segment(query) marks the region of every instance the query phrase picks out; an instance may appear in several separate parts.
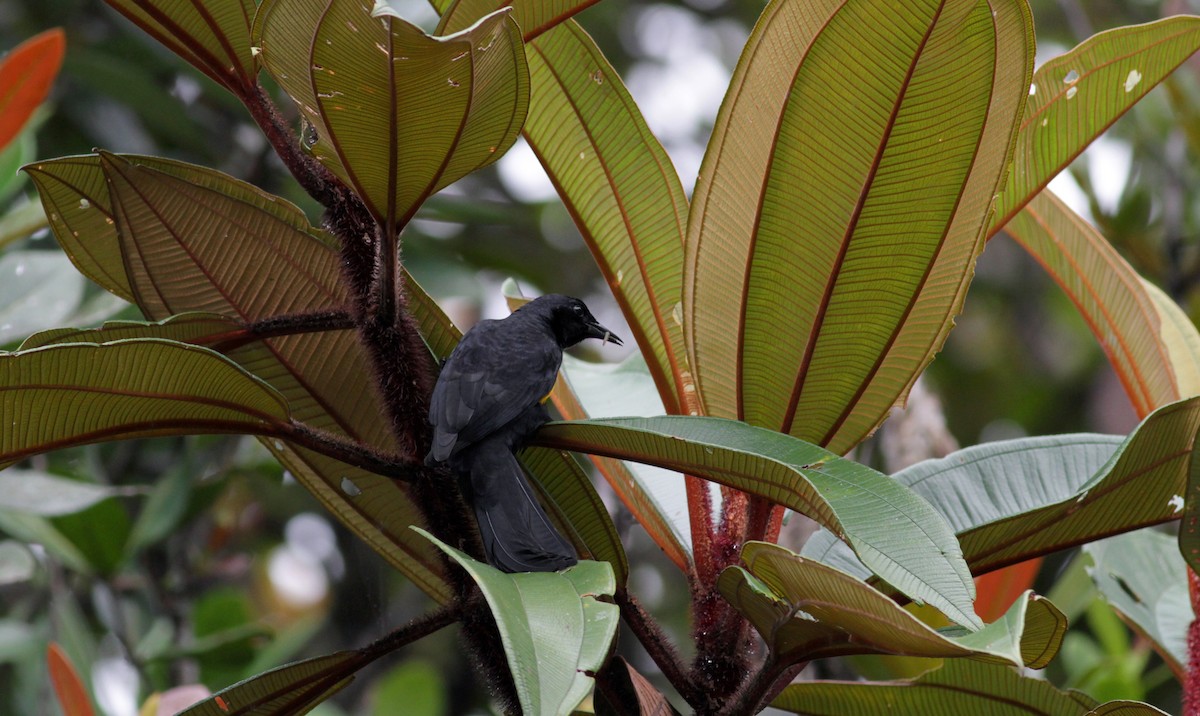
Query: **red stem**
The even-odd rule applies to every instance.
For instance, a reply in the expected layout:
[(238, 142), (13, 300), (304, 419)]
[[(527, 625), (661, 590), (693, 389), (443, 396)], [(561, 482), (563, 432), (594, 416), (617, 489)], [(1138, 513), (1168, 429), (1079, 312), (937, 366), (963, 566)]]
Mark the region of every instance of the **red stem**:
[[(1189, 626), (1187, 639), (1188, 655), (1187, 673), (1184, 687), (1183, 700), (1183, 716), (1200, 716), (1200, 619), (1194, 619)], [(1200, 579), (1194, 571), (1189, 567), (1187, 571), (1190, 600), (1194, 612), (1200, 614)]]

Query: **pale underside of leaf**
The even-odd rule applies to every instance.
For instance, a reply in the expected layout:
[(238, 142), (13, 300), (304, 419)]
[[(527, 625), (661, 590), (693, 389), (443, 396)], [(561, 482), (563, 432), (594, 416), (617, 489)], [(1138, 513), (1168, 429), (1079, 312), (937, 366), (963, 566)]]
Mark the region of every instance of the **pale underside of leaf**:
[(666, 416), (655, 418), (622, 418), (549, 424), (537, 435), (537, 443), (650, 464), (707, 479), (766, 498), (812, 517), (850, 542), (862, 560), (896, 588), (915, 599), (930, 602), (960, 624), (977, 627), (981, 625), (970, 606), (974, 596), (974, 587), (948, 524), (925, 502), (880, 473), (788, 436), (724, 419)]
[(1070, 498), (962, 532), (959, 536), (966, 560), (978, 574), (1029, 558), (1115, 534), (1177, 518), (1177, 496), (1185, 493), (1188, 464), (1197, 430), (1200, 426), (1200, 399), (1192, 398), (1165, 406), (1149, 416), (1120, 448), (1109, 463)]
[[(913, 680), (886, 682), (855, 682), (819, 681), (788, 686), (772, 704), (775, 708), (817, 716), (834, 716), (851, 712), (859, 716), (957, 716), (964, 714), (1028, 713), (1049, 716), (1087, 716), (1099, 704), (1094, 699), (1076, 690), (1060, 691), (1044, 679), (1021, 676), (1013, 667), (971, 660), (950, 659), (941, 666)], [(1122, 711), (1130, 716), (1157, 713), (1154, 708), (1146, 706), (1146, 710)]]
[(571, 712), (592, 688), (594, 671), (598, 671), (607, 655), (619, 622), (618, 606), (596, 597), (611, 597), (617, 586), (610, 566), (602, 562), (584, 562), (560, 572), (506, 574), (476, 560), (420, 531), (467, 571), (480, 587), (496, 620), (524, 714), (550, 715)]
[(1085, 545), (1082, 552), (1093, 561), (1088, 570), (1105, 600), (1151, 642), (1179, 679), (1186, 679), (1188, 626), (1195, 617), (1190, 601), (1186, 563), (1180, 555), (1176, 539), (1171, 535), (1155, 529), (1144, 529)]

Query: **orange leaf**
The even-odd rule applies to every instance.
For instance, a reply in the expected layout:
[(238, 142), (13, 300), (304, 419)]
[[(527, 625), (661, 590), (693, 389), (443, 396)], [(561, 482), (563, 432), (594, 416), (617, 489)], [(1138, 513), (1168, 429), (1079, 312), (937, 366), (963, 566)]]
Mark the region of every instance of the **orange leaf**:
[(47, 660), (52, 684), (60, 706), (65, 716), (95, 716), (90, 701), (79, 675), (66, 654), (56, 642), (50, 642), (47, 651)]
[(25, 41), (9, 53), (0, 64), (0, 149), (6, 147), (17, 135), (40, 104), (45, 100), (61, 65), (65, 48), (65, 37), (61, 28), (53, 28)]
[(975, 604), (977, 614), (986, 622), (990, 623), (1004, 615), (1015, 601), (1031, 587), (1042, 563), (1042, 558), (1034, 558), (975, 578), (977, 598)]

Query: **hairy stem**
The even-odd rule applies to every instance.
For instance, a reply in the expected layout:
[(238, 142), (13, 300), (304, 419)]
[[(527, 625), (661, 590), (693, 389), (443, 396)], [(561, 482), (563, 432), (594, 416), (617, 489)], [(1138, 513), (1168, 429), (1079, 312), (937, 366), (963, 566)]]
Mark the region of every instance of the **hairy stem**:
[(779, 681), (786, 676), (792, 676), (804, 667), (804, 663), (791, 665), (779, 662), (774, 659), (768, 659), (753, 677), (738, 693), (736, 697), (721, 712), (730, 716), (758, 713), (765, 705), (767, 700), (774, 697), (778, 691), (776, 687)]
[(358, 654), (364, 660), (363, 665), (395, 650), (431, 634), (461, 619), (462, 609), (456, 602), (417, 618), (385, 635), (374, 642), (358, 650)]
[(355, 326), (349, 312), (344, 309), (327, 309), (329, 310), (273, 316), (246, 324), (243, 329), (207, 337), (202, 343), (216, 351), (225, 353), (250, 343), (269, 338), (306, 333), (353, 329)]
[(319, 453), (377, 474), (409, 482), (416, 481), (422, 470), (422, 464), (411, 456), (395, 455), (388, 455), (360, 442), (293, 420), (284, 426), (281, 437)]
[(642, 607), (626, 589), (622, 588), (616, 592), (615, 599), (623, 619), (674, 688), (688, 703), (694, 706), (702, 702), (702, 696), (695, 690), (680, 656), (660, 625)]
[(327, 208), (338, 202), (339, 181), (312, 156), (303, 152), (297, 136), (265, 89), (257, 84), (242, 99), (250, 114), (288, 170), (307, 193)]

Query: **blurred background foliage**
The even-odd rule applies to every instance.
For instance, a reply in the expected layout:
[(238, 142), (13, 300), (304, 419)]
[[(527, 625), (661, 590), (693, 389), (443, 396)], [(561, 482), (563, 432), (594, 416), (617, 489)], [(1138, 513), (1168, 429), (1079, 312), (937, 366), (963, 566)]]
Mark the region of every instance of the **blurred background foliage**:
[[(427, 608), (427, 599), (346, 532), (251, 439), (205, 437), (115, 443), (52, 453), (19, 466), (50, 479), (47, 490), (24, 495), (0, 472), (0, 714), (57, 714), (45, 665), (46, 643), (61, 644), (103, 714), (134, 715), (150, 693), (197, 681), (215, 689), (290, 660), (362, 645)], [(19, 139), (0, 155), (0, 347), (9, 349), (40, 328), (137, 317), (131, 308), (87, 283), (52, 244), (32, 187), (15, 169), (27, 161), (103, 149), (167, 156), (219, 169), (295, 201), (319, 222), (318, 207), (296, 187), (237, 101), (97, 0), (0, 0), (0, 52), (49, 27), (65, 28), (67, 55), (50, 100)], [(1084, 431), (1127, 433), (1136, 422), (1133, 410), (1078, 313), (1021, 248), (999, 235), (986, 250), (957, 328), (924, 379), (933, 427), (912, 431), (896, 420), (861, 449), (858, 458), (887, 469), (960, 445), (1010, 437)], [(499, 284), (512, 275), (527, 293), (562, 292), (585, 297), (601, 321), (622, 334), (622, 319), (569, 216), (523, 141), (495, 166), (461, 181), (427, 203), (404, 234), (404, 264), (462, 325), (505, 312)], [(1092, 220), (1145, 277), (1158, 283), (1195, 318), (1200, 314), (1200, 185), (1200, 61), (1193, 58), (1117, 124), (1051, 187)], [(618, 69), (690, 190), (729, 75), (762, 2), (605, 0), (579, 16)], [(1078, 561), (1066, 554), (1044, 566), (1037, 586), (1073, 617), (1073, 633), (1048, 675), (1060, 685), (1083, 689), (1099, 699), (1144, 698), (1171, 711), (1178, 707), (1178, 687), (1168, 668), (1098, 600)], [(401, 702), (410, 716), (488, 710), (449, 629), (373, 667), (317, 714), (388, 714)], [(1055, 56), (1100, 30), (1200, 9), (1200, 1), (1034, 0), (1040, 60)], [(628, 515), (616, 516), (633, 566), (630, 589), (677, 634), (686, 634), (686, 593), (681, 577)], [(418, 0), (390, 4), (432, 30), (433, 12)], [(902, 673), (912, 665), (879, 661), (855, 667), (879, 675)], [(63, 479), (95, 489), (47, 505), (47, 494), (63, 494)], [(636, 668), (654, 676), (653, 662), (631, 652)], [(818, 665), (824, 675), (844, 673), (833, 663)], [(936, 401), (940, 400), (948, 433), (940, 428)]]

